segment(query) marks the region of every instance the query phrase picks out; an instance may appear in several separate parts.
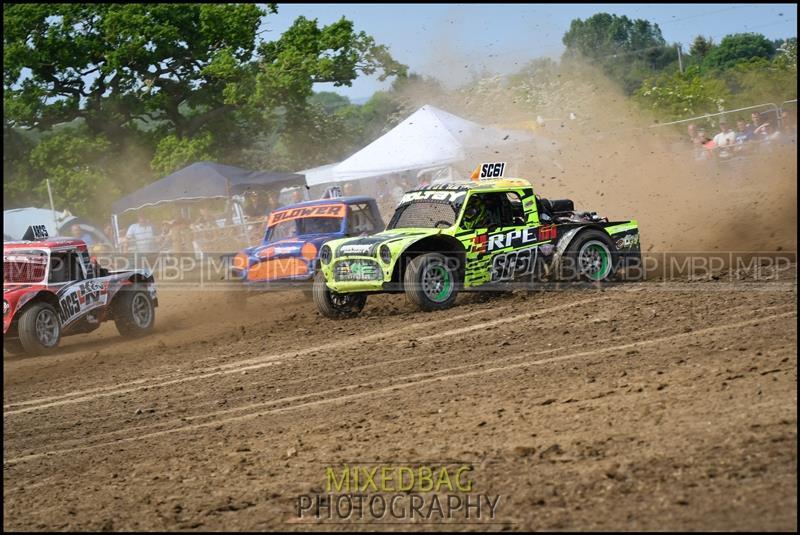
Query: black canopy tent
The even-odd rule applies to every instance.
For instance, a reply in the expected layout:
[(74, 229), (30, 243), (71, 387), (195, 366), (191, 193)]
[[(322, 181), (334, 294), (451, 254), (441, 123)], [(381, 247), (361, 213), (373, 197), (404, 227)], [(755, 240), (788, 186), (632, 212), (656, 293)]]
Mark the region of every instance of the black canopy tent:
[(112, 221), (115, 245), (119, 243), (118, 215), (130, 211), (134, 211), (150, 206), (173, 202), (218, 198), (227, 198), (245, 193), (246, 191), (266, 187), (285, 187), (295, 185), (305, 185), (305, 176), (301, 174), (264, 171), (253, 171), (212, 162), (197, 162), (177, 171), (122, 198), (112, 204)]

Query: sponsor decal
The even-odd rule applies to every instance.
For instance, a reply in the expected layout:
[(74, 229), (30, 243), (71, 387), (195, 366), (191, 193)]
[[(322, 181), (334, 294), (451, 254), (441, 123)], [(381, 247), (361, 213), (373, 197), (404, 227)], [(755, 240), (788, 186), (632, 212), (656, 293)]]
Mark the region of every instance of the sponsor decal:
[(306, 207), (302, 207), (272, 212), (269, 217), (268, 226), (271, 227), (281, 222), (296, 219), (315, 217), (321, 217), (340, 218), (344, 217), (346, 210), (346, 204), (336, 203), (338, 204), (326, 204)]
[(352, 244), (348, 245), (344, 245), (340, 247), (340, 254), (346, 255), (369, 254), (373, 246), (372, 244)]
[(617, 249), (628, 249), (639, 245), (640, 239), (638, 233), (634, 234), (629, 234), (621, 238), (616, 240), (616, 245)]
[(539, 240), (544, 241), (556, 239), (557, 235), (557, 229), (555, 225), (547, 225), (539, 228)]
[(97, 281), (87, 281), (69, 287), (59, 301), (59, 308), (58, 312), (61, 323), (64, 325), (68, 323), (80, 314), (96, 307), (106, 304), (108, 296), (108, 285)]
[(472, 253), (485, 253), (487, 250), (487, 244), (488, 238), (487, 234), (476, 235), (473, 239), (473, 246), (471, 250)]
[(494, 257), (491, 272), (491, 280), (496, 281), (511, 280), (532, 273), (535, 266), (538, 254), (538, 247), (534, 246), (522, 250), (499, 254)]
[(488, 251), (492, 251), (509, 247), (518, 247), (525, 244), (537, 241), (537, 230), (534, 226), (522, 229), (517, 229), (488, 236)]
[(456, 203), (466, 195), (466, 190), (462, 191), (438, 190), (425, 190), (406, 193), (402, 198), (400, 202), (401, 205), (416, 201), (445, 201), (451, 203)]

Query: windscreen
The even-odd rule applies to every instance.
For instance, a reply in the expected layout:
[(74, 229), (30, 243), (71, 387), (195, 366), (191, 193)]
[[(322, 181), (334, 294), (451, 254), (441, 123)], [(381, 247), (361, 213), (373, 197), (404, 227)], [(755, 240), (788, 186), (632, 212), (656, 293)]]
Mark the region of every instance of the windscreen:
[(465, 190), (450, 191), (446, 190), (424, 190), (408, 192), (404, 195), (389, 224), (387, 229), (402, 228), (448, 228), (455, 224), (457, 218), (466, 194)]
[(269, 216), (266, 238), (271, 241), (290, 238), (310, 234), (334, 233), (340, 231), (347, 209), (347, 205), (343, 203), (328, 203), (305, 206), (290, 207), (273, 211)]
[(304, 217), (281, 222), (269, 228), (268, 233), (268, 239), (272, 241), (292, 238), (304, 235), (314, 234), (335, 233), (340, 231), (342, 222), (342, 218), (323, 217)]
[(17, 251), (4, 253), (4, 283), (9, 284), (16, 284), (20, 283), (29, 284), (36, 284), (45, 282), (47, 274), (47, 267), (49, 262), (47, 253), (42, 251)]

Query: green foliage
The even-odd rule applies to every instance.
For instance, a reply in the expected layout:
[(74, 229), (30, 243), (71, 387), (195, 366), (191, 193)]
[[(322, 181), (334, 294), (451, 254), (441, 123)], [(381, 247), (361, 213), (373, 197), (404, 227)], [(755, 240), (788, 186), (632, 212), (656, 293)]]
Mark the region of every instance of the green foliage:
[(703, 75), (697, 66), (689, 68), (682, 74), (678, 72), (661, 74), (645, 80), (642, 86), (636, 93), (634, 98), (663, 118), (675, 118), (695, 116), (706, 113), (716, 113), (724, 110), (730, 98), (730, 93), (723, 82), (715, 78)]
[[(74, 208), (79, 205), (74, 192), (87, 191), (85, 207), (91, 206), (104, 218), (110, 205), (94, 202), (98, 179), (107, 181), (104, 191), (126, 193), (195, 160), (215, 158), (226, 163), (270, 169), (315, 163), (329, 157), (344, 157), (364, 135), (363, 120), (368, 122), (346, 98), (313, 94), (314, 84), (328, 82), (337, 86), (350, 85), (358, 75), (379, 73), (380, 79), (405, 74), (406, 68), (393, 59), (386, 48), (344, 18), (321, 28), (316, 21), (301, 17), (276, 41), (257, 44), (257, 32), (263, 16), (277, 12), (277, 5), (233, 4), (4, 4), (4, 138), (10, 150), (4, 151), (4, 191), (6, 203), (41, 202), (41, 182), (48, 173), (42, 154), (55, 144), (67, 142), (59, 134), (65, 124), (77, 141), (68, 147), (69, 163), (53, 161), (55, 189), (64, 186), (63, 198)], [(106, 158), (96, 157), (102, 146)]]
[(795, 37), (784, 41), (777, 49), (777, 55), (774, 62), (776, 67), (783, 70), (797, 72), (797, 38)]
[(775, 55), (776, 49), (775, 45), (761, 34), (749, 33), (740, 33), (726, 36), (722, 39), (719, 45), (710, 50), (703, 63), (705, 67), (713, 69), (725, 69), (733, 66), (740, 61), (758, 58), (771, 59)]
[(166, 136), (158, 142), (152, 162), (152, 168), (162, 175), (171, 173), (195, 162), (200, 161), (213, 160), (214, 156), (211, 149), (213, 138), (209, 131), (192, 138), (181, 138), (173, 134)]
[[(44, 129), (81, 116), (92, 133), (104, 133), (113, 141), (123, 138), (135, 119), (158, 117), (169, 122), (178, 134), (192, 134), (212, 118), (216, 109), (225, 104), (225, 90), (241, 73), (255, 48), (255, 34), (264, 11), (253, 4), (5, 4), (4, 9), (4, 80), (6, 111), (13, 124)], [(178, 106), (185, 100), (192, 111), (199, 106), (207, 107), (206, 114), (182, 114)], [(29, 76), (23, 76), (23, 68), (31, 71)]]
[(119, 191), (102, 170), (104, 160), (109, 158), (110, 143), (103, 135), (93, 135), (84, 128), (76, 128), (59, 132), (44, 138), (31, 150), (29, 159), (31, 175), (40, 179), (33, 189), (38, 198), (47, 199), (46, 179), (50, 179), (55, 205), (60, 208), (66, 208), (77, 214), (95, 213), (94, 209), (98, 203), (110, 203), (118, 197)]
[(375, 44), (374, 39), (363, 32), (356, 33), (351, 22), (343, 18), (333, 24), (320, 28), (316, 19), (307, 19), (301, 16), (294, 23), (277, 41), (263, 43), (259, 48), (259, 71), (256, 78), (256, 89), (253, 102), (269, 108), (282, 106), (291, 111), (302, 110), (313, 93), (313, 85), (317, 83), (332, 83), (336, 86), (349, 85), (360, 74), (370, 75), (380, 70), (379, 80), (405, 73), (406, 68), (392, 59), (385, 46)]
[(333, 113), (343, 108), (350, 106), (350, 102), (348, 98), (333, 92), (324, 91), (315, 93), (308, 99), (308, 103), (313, 106), (321, 107), (326, 113)]
[(714, 47), (713, 41), (710, 37), (708, 38), (698, 35), (693, 41), (689, 52), (692, 57), (702, 61)]
[(666, 68), (672, 63), (677, 61), (677, 52), (665, 42), (658, 25), (642, 19), (632, 20), (625, 16), (619, 16), (606, 13), (599, 13), (585, 20), (574, 19), (562, 40), (567, 48), (565, 58), (582, 57), (603, 68), (608, 76), (619, 83), (628, 94), (632, 94), (646, 77)]

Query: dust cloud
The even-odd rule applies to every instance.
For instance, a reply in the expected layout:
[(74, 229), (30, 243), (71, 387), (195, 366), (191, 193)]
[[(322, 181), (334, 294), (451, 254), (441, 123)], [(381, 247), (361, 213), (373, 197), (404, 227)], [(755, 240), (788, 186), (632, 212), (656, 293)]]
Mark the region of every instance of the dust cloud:
[(431, 90), (432, 84), (419, 83), (405, 88), (402, 94), (410, 111), (429, 103), (476, 122), (511, 128), (530, 128), (545, 141), (534, 148), (517, 145), (493, 151), (495, 159), (510, 161), (517, 175), (530, 180), (539, 194), (547, 198), (573, 198), (577, 209), (593, 211), (612, 220), (636, 219), (640, 223), (643, 252), (758, 252), (797, 251), (797, 174), (796, 137), (789, 144), (776, 141), (734, 161), (697, 161), (683, 125), (652, 128), (657, 121), (594, 67), (577, 63), (557, 64), (549, 60), (537, 60), (517, 76), (481, 78), (456, 90)]

